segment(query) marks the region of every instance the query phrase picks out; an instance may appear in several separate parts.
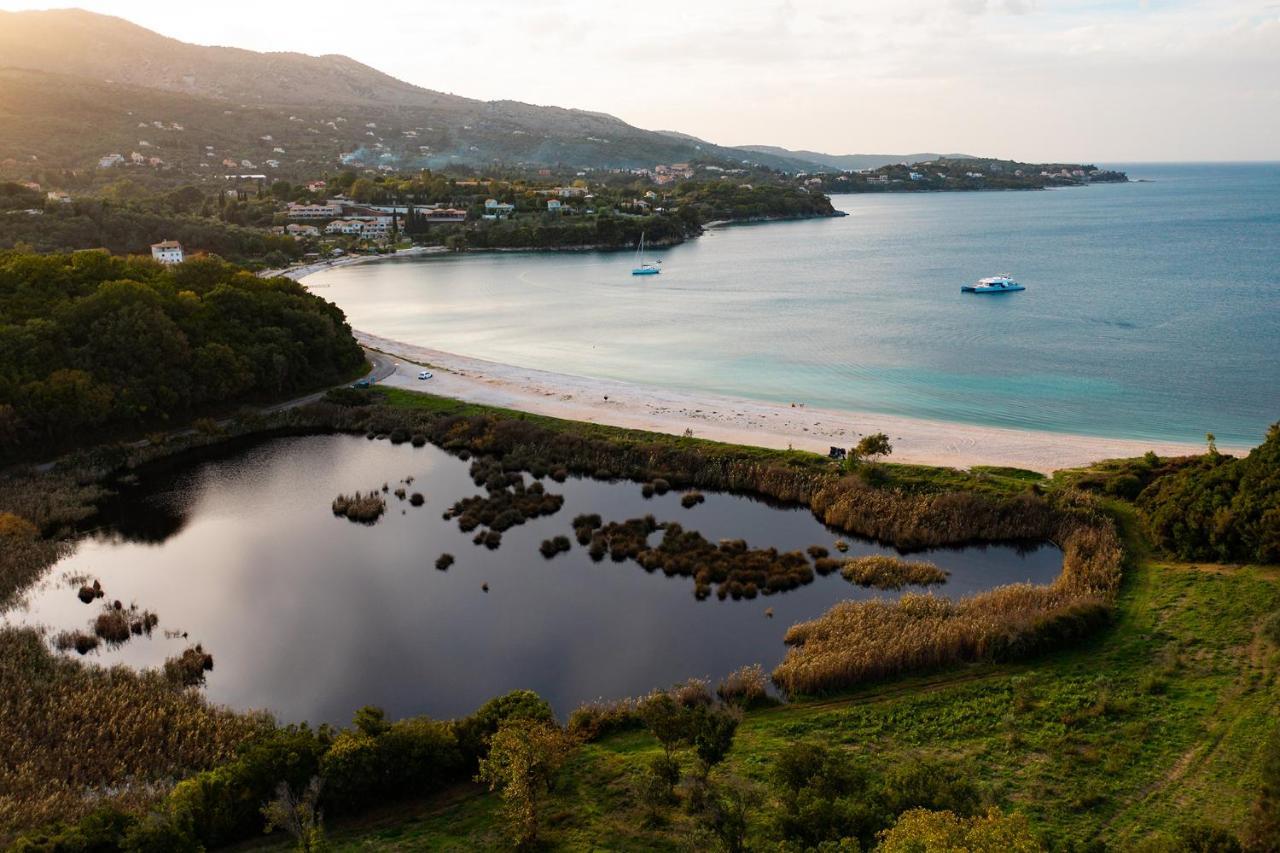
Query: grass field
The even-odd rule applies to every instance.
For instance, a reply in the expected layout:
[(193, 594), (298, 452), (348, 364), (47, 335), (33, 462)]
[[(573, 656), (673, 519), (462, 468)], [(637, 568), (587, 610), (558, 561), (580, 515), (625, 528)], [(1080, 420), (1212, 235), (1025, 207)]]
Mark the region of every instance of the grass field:
[[(791, 742), (812, 740), (866, 756), (877, 768), (901, 765), (926, 756), (961, 766), (1001, 808), (1024, 812), (1047, 843), (1058, 849), (1085, 849), (1095, 839), (1122, 850), (1194, 823), (1241, 830), (1258, 787), (1258, 749), (1276, 723), (1278, 651), (1258, 634), (1261, 620), (1280, 606), (1280, 567), (1172, 564), (1147, 556), (1131, 518), (1125, 526), (1132, 556), (1114, 625), (1092, 642), (1022, 665), (984, 665), (886, 683), (838, 698), (794, 703), (747, 714), (729, 759), (717, 772), (757, 782), (765, 793), (773, 756)], [(550, 808), (546, 841), (556, 849), (675, 850), (697, 844), (694, 819), (674, 808), (664, 826), (647, 829), (631, 789), (632, 774), (660, 749), (649, 734), (634, 731), (584, 746), (570, 763)], [(469, 850), (503, 845), (496, 798), (477, 787), (463, 786), (435, 799), (404, 804), (352, 824), (330, 826), (330, 839), (339, 850)], [(758, 842), (768, 839), (769, 796), (753, 814), (752, 832)]]

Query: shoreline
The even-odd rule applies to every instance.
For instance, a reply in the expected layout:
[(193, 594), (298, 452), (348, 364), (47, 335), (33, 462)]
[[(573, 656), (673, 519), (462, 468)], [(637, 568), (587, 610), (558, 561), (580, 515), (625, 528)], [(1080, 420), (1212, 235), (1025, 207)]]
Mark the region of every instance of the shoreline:
[[(793, 448), (826, 454), (831, 446), (850, 448), (862, 435), (884, 431), (895, 448), (888, 461), (960, 468), (980, 465), (1023, 468), (1047, 475), (1058, 469), (1079, 467), (1108, 458), (1137, 457), (1151, 449), (1163, 457), (1203, 454), (1203, 445), (1179, 442), (1121, 439), (929, 420), (881, 413), (838, 410), (644, 386), (616, 380), (591, 378), (499, 363), (392, 340), (357, 330), (353, 333), (362, 346), (397, 359), (393, 373), (377, 384), (552, 417), (673, 435), (691, 434), (696, 438), (777, 449)], [(1242, 456), (1249, 448), (1221, 447), (1224, 452)], [(432, 370), (431, 380), (417, 380), (419, 369)]]
[(262, 278), (283, 277), (299, 281), (308, 276), (330, 269), (398, 257), (412, 257), (443, 253), (449, 251), (443, 247), (433, 247), (414, 246), (394, 253), (371, 255), (345, 255), (341, 257), (292, 265), (285, 268), (262, 270), (255, 274)]

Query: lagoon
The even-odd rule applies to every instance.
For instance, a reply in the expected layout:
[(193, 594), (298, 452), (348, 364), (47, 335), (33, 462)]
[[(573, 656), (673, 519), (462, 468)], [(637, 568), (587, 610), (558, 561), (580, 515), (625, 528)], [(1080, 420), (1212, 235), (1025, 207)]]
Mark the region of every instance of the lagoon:
[[(839, 534), (820, 523), (807, 509), (779, 507), (743, 496), (708, 493), (706, 502), (686, 510), (675, 492), (645, 500), (638, 484), (575, 478), (544, 486), (566, 500), (559, 512), (507, 530), (497, 551), (481, 547), (442, 514), (454, 501), (478, 493), (464, 461), (430, 445), (419, 449), (345, 434), (272, 439), (201, 461), (141, 468), (141, 480), (107, 508), (100, 525), (5, 617), (9, 622), (48, 626), (50, 633), (83, 627), (113, 598), (159, 614), (157, 632), (87, 654), (88, 662), (154, 667), (196, 641), (215, 657), (205, 692), (211, 700), (238, 708), (268, 708), (285, 721), (345, 723), (362, 704), (381, 704), (392, 718), (418, 714), (447, 717), (469, 713), (489, 698), (516, 688), (534, 689), (563, 716), (583, 701), (638, 695), (692, 677), (720, 678), (745, 664), (760, 663), (768, 671), (783, 658), (785, 629), (847, 598), (900, 595), (861, 589), (834, 574), (788, 592), (747, 600), (695, 600), (693, 579), (648, 573), (634, 562), (592, 562), (581, 545), (548, 561), (537, 550), (542, 539), (572, 532), (572, 517), (597, 511), (607, 523), (654, 513), (659, 521), (676, 521), (710, 539), (745, 538), (750, 545), (790, 550), (848, 540), (850, 557), (894, 550)], [(935, 593), (955, 597), (1014, 582), (1048, 583), (1061, 571), (1062, 553), (1052, 545), (1033, 543), (939, 549), (919, 554), (952, 574)], [(427, 502), (418, 509), (389, 495), (387, 514), (373, 527), (334, 517), (329, 504), (336, 494), (395, 485), (410, 475)], [(82, 576), (99, 579), (107, 597), (86, 605), (75, 596)], [(445, 551), (457, 558), (446, 572), (433, 566)]]

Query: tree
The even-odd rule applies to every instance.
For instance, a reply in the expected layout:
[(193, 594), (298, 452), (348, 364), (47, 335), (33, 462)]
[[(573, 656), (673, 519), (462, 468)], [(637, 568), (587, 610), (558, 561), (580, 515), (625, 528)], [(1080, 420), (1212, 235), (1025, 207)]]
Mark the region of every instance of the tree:
[(705, 705), (697, 705), (685, 709), (684, 716), (687, 721), (687, 736), (694, 749), (697, 760), (689, 789), (689, 809), (699, 810), (706, 806), (710, 774), (713, 768), (724, 760), (732, 746), (736, 730), (742, 718), (742, 711), (736, 707)]
[(543, 796), (550, 791), (560, 769), (575, 745), (573, 739), (553, 723), (527, 720), (509, 720), (491, 738), (488, 755), (480, 760), (477, 781), (488, 783), (490, 790), (500, 790), (503, 801), (503, 814), (517, 848), (528, 848), (537, 842)]
[(864, 459), (890, 455), (893, 449), (888, 436), (884, 433), (876, 433), (864, 436), (850, 453), (850, 456), (856, 459)]
[(358, 178), (351, 186), (349, 190), (349, 194), (351, 198), (358, 202), (365, 203), (371, 202), (376, 194), (377, 188), (373, 181), (367, 178)]
[(322, 788), (321, 778), (317, 776), (312, 778), (304, 790), (299, 794), (295, 793), (285, 781), (278, 785), (275, 798), (264, 805), (261, 811), (266, 821), (264, 831), (269, 834), (277, 829), (282, 829), (295, 839), (296, 849), (301, 853), (313, 853), (324, 848), (323, 818), (318, 804)]
[(668, 692), (655, 692), (641, 701), (638, 707), (639, 716), (645, 725), (663, 747), (665, 758), (673, 760), (675, 751), (686, 741), (686, 730), (684, 716), (684, 709)]
[(740, 853), (745, 850), (749, 815), (764, 799), (758, 788), (745, 780), (734, 777), (718, 788), (711, 800), (708, 816), (711, 830), (719, 839), (728, 853)]

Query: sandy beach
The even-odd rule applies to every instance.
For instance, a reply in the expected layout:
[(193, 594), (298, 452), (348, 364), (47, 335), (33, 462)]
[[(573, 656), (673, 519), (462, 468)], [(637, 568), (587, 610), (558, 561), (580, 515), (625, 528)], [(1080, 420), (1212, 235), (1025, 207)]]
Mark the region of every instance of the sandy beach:
[[(691, 393), (511, 366), (399, 342), (358, 331), (354, 335), (365, 347), (391, 355), (397, 362), (395, 371), (380, 384), (555, 417), (679, 435), (689, 430), (698, 438), (773, 448), (793, 448), (825, 453), (832, 446), (849, 447), (866, 433), (885, 432), (894, 444), (893, 461), (967, 468), (974, 465), (1012, 466), (1046, 473), (1106, 458), (1139, 456), (1150, 449), (1161, 455), (1182, 455), (1203, 452), (1203, 445), (1120, 439), (950, 423), (876, 413), (840, 411), (788, 404)], [(419, 380), (416, 375), (425, 368), (434, 374), (430, 380)], [(1223, 447), (1223, 451), (1241, 453), (1248, 449)]]
[(412, 257), (447, 252), (444, 247), (429, 247), (416, 246), (401, 250), (389, 255), (347, 255), (335, 258), (324, 259), (277, 269), (263, 270), (257, 273), (262, 278), (285, 277), (300, 281), (307, 276), (320, 272), (341, 267), (393, 258)]

